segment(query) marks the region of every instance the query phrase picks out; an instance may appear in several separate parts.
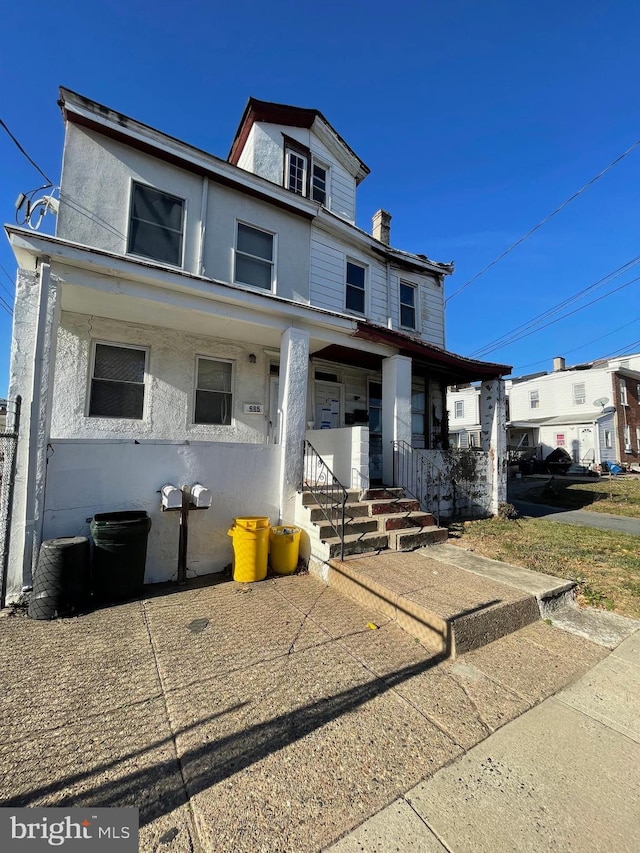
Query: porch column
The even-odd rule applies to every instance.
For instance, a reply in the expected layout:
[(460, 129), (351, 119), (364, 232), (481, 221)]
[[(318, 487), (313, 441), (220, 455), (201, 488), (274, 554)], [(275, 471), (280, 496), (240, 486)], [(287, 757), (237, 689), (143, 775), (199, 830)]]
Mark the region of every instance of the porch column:
[(393, 441), (403, 441), (410, 445), (412, 437), (411, 414), (411, 358), (399, 355), (394, 355), (383, 360), (382, 369), (382, 430), (383, 452), (383, 482), (390, 486), (393, 482)]
[(42, 262), (37, 273), (22, 270), (18, 273), (14, 314), (9, 387), (9, 398), (14, 399), (19, 394), (23, 396), (17, 451), (7, 581), (7, 602), (16, 601), (23, 588), (31, 585), (42, 537), (43, 526), (47, 447), (50, 431), (57, 332), (60, 309), (58, 291), (48, 263)]
[(291, 327), (283, 333), (281, 340), (279, 398), (281, 459), (279, 493), (280, 497), (280, 522), (292, 523), (294, 519), (295, 497), (302, 476), (303, 442), (305, 437), (309, 354), (309, 334), (305, 331)]
[(489, 492), (488, 511), (496, 516), (500, 503), (506, 501), (507, 495), (507, 468), (505, 384), (502, 378), (482, 382), (480, 396), (480, 412), (482, 449), (489, 454), (488, 488)]

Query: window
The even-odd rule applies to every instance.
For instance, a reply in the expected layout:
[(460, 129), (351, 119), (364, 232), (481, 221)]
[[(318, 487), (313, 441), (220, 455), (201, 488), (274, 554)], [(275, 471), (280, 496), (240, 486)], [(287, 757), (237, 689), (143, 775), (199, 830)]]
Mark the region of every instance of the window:
[(242, 223), (238, 223), (236, 245), (234, 281), (268, 290), (272, 290), (274, 275), (274, 235)]
[(585, 383), (577, 383), (572, 386), (573, 388), (573, 401), (574, 405), (581, 405), (585, 404), (586, 400), (586, 396)]
[(625, 424), (624, 429), (624, 440), (625, 452), (631, 452), (631, 441), (630, 426)]
[(636, 428), (636, 444), (637, 450), (640, 454), (640, 426)]
[(611, 431), (609, 430), (605, 430), (604, 433), (604, 438), (605, 448), (609, 449), (612, 448), (612, 444)]
[(312, 166), (311, 196), (314, 201), (326, 206), (327, 198), (327, 169), (319, 164), (314, 162)]
[(565, 434), (556, 434), (556, 446), (559, 447), (565, 447), (566, 445), (565, 438)]
[(144, 392), (146, 357), (146, 349), (110, 344), (95, 343), (95, 347), (88, 413), (90, 417), (98, 417), (142, 419), (144, 407)]
[(365, 287), (366, 269), (358, 264), (347, 261), (346, 284), (346, 310), (353, 311), (361, 314), (365, 314)]
[(535, 409), (539, 408), (539, 390), (533, 390), (529, 392), (530, 408)]
[(619, 382), (620, 398), (621, 405), (628, 405), (626, 380), (620, 378)]
[(400, 281), (400, 325), (405, 328), (416, 330), (416, 286)]
[(464, 417), (464, 401), (455, 401), (454, 417), (457, 419)]
[(185, 202), (183, 200), (145, 185), (133, 182), (128, 244), (127, 252), (178, 266), (182, 266), (182, 252)]
[(230, 425), (232, 410), (232, 363), (203, 357), (198, 357), (197, 362), (197, 375), (195, 403), (194, 423), (201, 424)]
[(288, 149), (286, 153), (286, 188), (299, 195), (306, 195), (307, 179), (307, 158), (298, 152)]

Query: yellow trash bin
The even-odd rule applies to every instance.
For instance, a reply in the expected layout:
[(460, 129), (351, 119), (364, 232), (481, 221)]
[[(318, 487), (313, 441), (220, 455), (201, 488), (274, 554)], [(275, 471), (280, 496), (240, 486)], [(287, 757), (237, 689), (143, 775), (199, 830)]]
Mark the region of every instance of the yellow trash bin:
[(267, 572), (268, 549), (269, 543), (269, 517), (241, 517), (234, 519), (234, 523), (228, 531), (228, 535), (232, 537), (233, 553), (233, 580), (244, 583), (263, 580), (266, 576)]
[(299, 545), (301, 532), (299, 528), (289, 525), (275, 526), (271, 528), (269, 539), (270, 549), (270, 565), (275, 574), (286, 575), (294, 573), (298, 565)]

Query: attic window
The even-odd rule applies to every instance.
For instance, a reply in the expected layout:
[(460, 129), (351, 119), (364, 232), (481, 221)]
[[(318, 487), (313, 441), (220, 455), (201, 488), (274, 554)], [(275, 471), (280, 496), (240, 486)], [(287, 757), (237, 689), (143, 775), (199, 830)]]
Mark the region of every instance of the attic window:
[(326, 205), (327, 197), (327, 169), (317, 163), (314, 162), (312, 166), (312, 180), (311, 193), (312, 199), (322, 205)]
[(287, 150), (286, 163), (286, 188), (299, 195), (305, 195), (307, 182), (307, 158), (298, 152), (291, 150)]
[(184, 218), (184, 200), (148, 186), (133, 182), (132, 191), (128, 244), (127, 252), (176, 266), (182, 266)]

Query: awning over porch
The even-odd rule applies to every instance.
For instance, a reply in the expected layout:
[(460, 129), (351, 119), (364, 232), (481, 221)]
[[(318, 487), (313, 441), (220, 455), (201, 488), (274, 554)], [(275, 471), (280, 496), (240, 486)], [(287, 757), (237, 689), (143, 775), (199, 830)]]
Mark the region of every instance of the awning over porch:
[[(447, 377), (447, 384), (452, 384), (493, 379), (510, 374), (512, 366), (469, 359), (425, 342), (409, 338), (406, 334), (388, 329), (366, 321), (359, 321), (352, 337), (398, 348), (398, 354), (410, 357), (413, 361), (438, 370)], [(347, 347), (339, 347), (329, 346), (319, 352), (314, 352), (315, 356), (338, 361), (349, 359), (351, 363), (370, 368), (380, 367), (383, 358), (369, 353), (355, 352)], [(367, 359), (366, 365), (361, 359)]]

